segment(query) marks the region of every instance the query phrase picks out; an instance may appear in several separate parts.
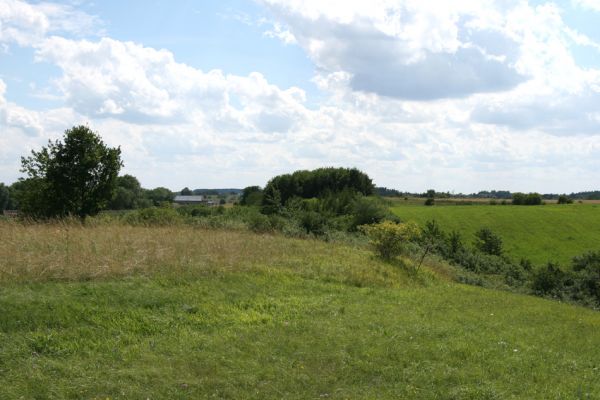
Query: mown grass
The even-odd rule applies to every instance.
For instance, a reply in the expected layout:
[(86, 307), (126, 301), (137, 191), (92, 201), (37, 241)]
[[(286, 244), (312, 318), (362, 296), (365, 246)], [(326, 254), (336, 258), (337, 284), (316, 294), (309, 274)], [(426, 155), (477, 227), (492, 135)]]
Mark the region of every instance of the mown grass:
[(538, 265), (551, 261), (569, 265), (572, 258), (587, 251), (600, 249), (600, 205), (592, 204), (527, 206), (494, 206), (484, 205), (454, 206), (435, 206), (434, 207), (403, 205), (399, 202), (392, 207), (393, 212), (403, 220), (411, 220), (422, 224), (434, 218), (445, 231), (457, 230), (467, 242), (472, 242), (476, 231), (483, 227), (488, 227), (501, 236), (506, 253), (517, 260), (522, 257), (528, 258)]
[(600, 313), (537, 298), (454, 284), (440, 276), (445, 271), (441, 265), (416, 277), (398, 266), (374, 260), (368, 251), (342, 245), (239, 232), (200, 230), (188, 228), (133, 228), (121, 226), (81, 227), (74, 226), (1, 224), (0, 236), (0, 399), (36, 398), (161, 399), (207, 398), (254, 399), (281, 398), (341, 398), (496, 399), (600, 398), (600, 336)]

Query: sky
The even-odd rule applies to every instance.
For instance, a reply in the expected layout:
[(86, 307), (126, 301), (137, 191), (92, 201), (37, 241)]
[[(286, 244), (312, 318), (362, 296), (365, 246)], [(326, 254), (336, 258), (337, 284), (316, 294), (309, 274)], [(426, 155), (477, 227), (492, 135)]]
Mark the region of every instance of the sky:
[(414, 192), (429, 190), (469, 193), (489, 189), (562, 193), (600, 189), (600, 0), (527, 1), (521, 0), (440, 1), (404, 0), (219, 0), (39, 1), (0, 0), (0, 182), (11, 183), (20, 178), (20, 158), (58, 138), (72, 126), (84, 124), (98, 132), (109, 146), (121, 146), (124, 172), (136, 176), (144, 187), (193, 188), (241, 187), (264, 184), (278, 174), (326, 166), (356, 167), (370, 175), (376, 185)]

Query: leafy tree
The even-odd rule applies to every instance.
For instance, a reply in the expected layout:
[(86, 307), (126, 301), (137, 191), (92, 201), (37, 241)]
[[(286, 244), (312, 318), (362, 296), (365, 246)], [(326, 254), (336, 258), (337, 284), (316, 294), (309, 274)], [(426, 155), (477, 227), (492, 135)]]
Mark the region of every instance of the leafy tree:
[(482, 228), (474, 235), (476, 236), (475, 247), (479, 250), (486, 254), (499, 256), (502, 255), (503, 250), (502, 247), (502, 241), (500, 237), (492, 232), (489, 228)]
[(20, 208), (19, 205), (19, 200), (23, 195), (24, 190), (26, 186), (24, 180), (20, 180), (15, 182), (8, 188), (9, 192), (9, 196), (7, 206), (6, 204), (6, 209), (12, 210), (16, 210)]
[(131, 175), (124, 175), (118, 177), (116, 181), (116, 188), (112, 198), (108, 205), (108, 208), (114, 210), (120, 210), (142, 208), (151, 206), (153, 203), (144, 196), (144, 192), (138, 179)]
[(435, 201), (433, 197), (428, 197), (424, 203), (425, 206), (433, 206), (435, 203)]
[(7, 209), (7, 205), (9, 204), (10, 195), (9, 188), (2, 183), (0, 183), (0, 211)]
[(538, 193), (532, 193), (526, 194), (516, 192), (518, 193), (513, 193), (512, 198), (512, 205), (542, 205), (542, 196)]
[(572, 204), (574, 200), (565, 195), (561, 195), (558, 197), (557, 204)]
[(240, 204), (247, 206), (256, 206), (260, 205), (262, 201), (263, 193), (262, 189), (258, 186), (250, 186), (245, 188), (244, 187), (241, 197)]
[(193, 195), (193, 192), (187, 187), (185, 187), (185, 188), (181, 190), (180, 194), (186, 196)]
[(81, 218), (95, 214), (105, 207), (112, 196), (119, 170), (122, 166), (120, 148), (110, 148), (105, 145), (99, 135), (86, 126), (81, 125), (66, 130), (62, 141), (49, 142), (47, 146), (38, 151), (33, 150), (30, 157), (22, 157), (22, 171), (29, 177), (24, 180), (26, 188), (21, 199), (20, 207), (23, 212), (35, 217), (60, 217), (68, 215), (75, 215)]
[(168, 189), (163, 187), (158, 187), (151, 190), (145, 190), (145, 197), (151, 201), (153, 206), (158, 206), (164, 203), (172, 202), (175, 194)]
[(268, 185), (265, 189), (263, 195), (261, 210), (262, 214), (275, 214), (282, 210), (282, 206), (281, 193), (279, 189), (274, 185)]
[(280, 205), (285, 205), (290, 198), (299, 197), (306, 199), (315, 198), (322, 198), (330, 194), (336, 194), (346, 190), (352, 191), (367, 196), (373, 194), (374, 188), (372, 181), (367, 175), (355, 168), (320, 168), (312, 171), (302, 170), (289, 174), (279, 175), (270, 180), (267, 184), (264, 191), (263, 206), (268, 202), (272, 202), (275, 191), (279, 193)]

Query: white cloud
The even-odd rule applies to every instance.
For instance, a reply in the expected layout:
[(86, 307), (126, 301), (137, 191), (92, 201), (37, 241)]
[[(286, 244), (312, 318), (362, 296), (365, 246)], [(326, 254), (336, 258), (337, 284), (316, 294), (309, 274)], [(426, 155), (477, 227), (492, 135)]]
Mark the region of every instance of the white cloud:
[(101, 33), (102, 22), (97, 18), (66, 4), (46, 3), (30, 4), (20, 0), (0, 0), (0, 43), (15, 43), (21, 46), (28, 46), (36, 43), (44, 38), (46, 34), (55, 33), (83, 35)]
[(596, 11), (600, 12), (600, 0), (572, 0), (572, 3), (576, 6), (582, 7), (582, 8), (594, 11)]
[[(534, 7), (523, 1), (445, 2), (390, 1), (366, 2), (265, 0), (276, 20), (259, 24), (272, 36), (288, 44), (297, 43), (314, 62), (317, 70), (314, 80), (324, 97), (315, 105), (301, 88), (280, 88), (258, 71), (241, 77), (217, 69), (206, 72), (178, 61), (172, 52), (109, 38), (81, 40), (85, 24), (78, 28), (61, 23), (54, 5), (31, 6), (19, 1), (0, 1), (0, 41), (35, 47), (36, 61), (57, 66), (60, 72), (51, 83), (61, 94), (64, 106), (37, 112), (6, 101), (6, 85), (0, 80), (0, 177), (16, 177), (18, 158), (73, 125), (87, 123), (101, 134), (110, 146), (122, 145), (126, 171), (139, 177), (145, 186), (192, 187), (240, 186), (263, 183), (274, 174), (326, 165), (357, 166), (373, 176), (377, 184), (417, 191), (432, 187), (442, 190), (472, 191), (487, 188), (521, 190), (558, 191), (580, 190), (592, 187), (600, 161), (600, 72), (578, 66), (568, 48), (573, 42), (594, 49), (594, 42), (565, 24), (557, 7), (550, 5)], [(7, 4), (11, 4), (11, 22), (7, 22)], [(77, 38), (60, 36), (59, 28)]]
[(110, 117), (138, 123), (176, 123), (194, 121), (210, 126), (215, 130), (224, 132), (273, 133), (286, 133), (309, 112), (304, 106), (305, 94), (301, 89), (293, 88), (283, 90), (271, 84), (258, 72), (245, 77), (225, 74), (219, 70), (205, 72), (175, 61), (173, 54), (166, 50), (157, 50), (133, 43), (104, 38), (96, 42), (71, 40), (52, 36), (37, 47), (36, 60), (52, 63), (60, 67), (64, 74), (54, 82), (67, 101), (78, 113), (95, 117)]
[[(373, 2), (263, 0), (273, 13), (287, 25), (279, 30), (289, 32), (319, 68), (328, 73), (345, 72), (349, 74), (349, 85), (353, 89), (401, 99), (424, 100), (443, 98), (464, 97), (473, 93), (501, 91), (511, 89), (529, 77), (518, 69), (517, 64), (521, 51), (520, 43), (507, 32), (508, 18), (494, 1), (470, 2), (424, 2), (415, 0), (399, 1), (381, 0)], [(514, 2), (503, 2), (503, 7)]]

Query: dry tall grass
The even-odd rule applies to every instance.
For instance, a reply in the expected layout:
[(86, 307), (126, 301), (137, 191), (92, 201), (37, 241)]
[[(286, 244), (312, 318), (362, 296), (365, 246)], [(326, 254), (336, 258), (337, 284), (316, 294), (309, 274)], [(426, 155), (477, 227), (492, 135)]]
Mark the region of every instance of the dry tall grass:
[(110, 279), (134, 275), (146, 275), (165, 274), (172, 276), (183, 276), (230, 272), (263, 271), (299, 274), (305, 276), (362, 286), (391, 286), (404, 285), (411, 280), (401, 268), (383, 263), (374, 259), (369, 251), (313, 240), (293, 239), (272, 235), (259, 235), (249, 232), (199, 229), (185, 226), (159, 227), (135, 227), (120, 225), (83, 226), (76, 223), (26, 224), (8, 221), (0, 222), (0, 283), (21, 282), (41, 282), (51, 280), (72, 280)]

